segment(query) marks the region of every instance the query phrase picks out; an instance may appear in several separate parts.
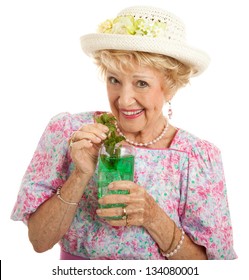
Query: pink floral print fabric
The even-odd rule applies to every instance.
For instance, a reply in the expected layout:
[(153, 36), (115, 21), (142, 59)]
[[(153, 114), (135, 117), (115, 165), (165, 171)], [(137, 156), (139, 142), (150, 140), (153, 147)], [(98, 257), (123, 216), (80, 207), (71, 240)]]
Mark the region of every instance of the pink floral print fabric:
[[(183, 228), (187, 235), (196, 243), (205, 247), (209, 259), (233, 259), (237, 257), (233, 247), (233, 237), (227, 198), (227, 194), (220, 151), (213, 145), (206, 141), (202, 140), (183, 130), (179, 129), (171, 144), (170, 148), (164, 149), (150, 149), (137, 147), (135, 158), (135, 182), (146, 189), (148, 193), (152, 195), (158, 204), (178, 226)], [(83, 195), (71, 226), (60, 242), (62, 250), (76, 256), (88, 259), (165, 259), (161, 254), (157, 244), (143, 227), (112, 227), (95, 214), (98, 207), (97, 196), (97, 171), (89, 182)], [(94, 111), (78, 114), (61, 113), (52, 119), (45, 130), (24, 176), (12, 214), (12, 220), (21, 220), (27, 223), (30, 214), (34, 212), (44, 202), (56, 193), (57, 188), (63, 185), (74, 168), (68, 149), (68, 139), (72, 133), (83, 125), (94, 122)]]

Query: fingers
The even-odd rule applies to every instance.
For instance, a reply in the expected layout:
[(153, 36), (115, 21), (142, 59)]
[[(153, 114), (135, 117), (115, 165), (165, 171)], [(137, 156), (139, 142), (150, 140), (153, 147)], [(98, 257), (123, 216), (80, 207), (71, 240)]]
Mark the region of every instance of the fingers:
[(101, 198), (97, 201), (101, 204), (114, 204), (121, 203), (129, 205), (130, 204), (144, 204), (145, 199), (146, 195), (146, 191), (141, 187), (131, 181), (116, 181), (109, 184), (108, 189), (111, 191), (120, 190), (118, 191), (124, 190), (125, 192), (125, 190), (129, 192), (129, 194), (123, 194), (117, 193), (119, 194), (113, 193), (115, 192), (106, 195)]
[[(115, 226), (125, 226), (130, 225), (143, 226), (151, 222), (154, 218), (154, 211), (152, 211), (155, 207), (156, 203), (152, 197), (147, 193), (145, 189), (130, 181), (115, 181), (108, 186), (109, 189), (113, 191), (116, 190), (128, 190), (130, 194), (109, 194), (104, 196), (99, 200), (99, 204), (103, 205), (114, 204), (125, 204), (125, 214), (123, 209), (119, 207), (113, 208), (102, 208), (97, 210), (97, 215), (105, 219), (108, 217), (121, 217), (120, 220), (109, 220), (111, 219), (106, 220), (110, 225)], [(122, 220), (122, 216), (125, 216), (126, 224)]]
[(102, 124), (96, 123), (95, 124), (91, 124), (87, 125), (81, 127), (78, 131), (87, 132), (93, 133), (97, 135), (100, 133), (104, 133), (105, 134), (109, 131), (108, 127)]
[(92, 135), (98, 138), (103, 140), (107, 137), (106, 134), (108, 132), (108, 128), (105, 126), (101, 124), (90, 124), (92, 125), (87, 125), (82, 127), (75, 133), (74, 137), (76, 141), (81, 139), (83, 134), (83, 138), (85, 136), (90, 136)]
[[(121, 207), (113, 208), (105, 208), (97, 209), (96, 212), (98, 216), (103, 217), (120, 217), (131, 216), (134, 214), (143, 213), (144, 211), (145, 210), (141, 207), (135, 207), (131, 205), (127, 206), (125, 206), (125, 208), (119, 208)], [(125, 209), (125, 213), (124, 214), (124, 209)]]
[(73, 142), (73, 144), (72, 148), (77, 149), (75, 150), (80, 150), (84, 148), (90, 148), (94, 145), (93, 144), (90, 140), (84, 140), (83, 138), (83, 140), (75, 142)]
[(83, 126), (80, 129), (74, 132), (69, 140), (69, 144), (71, 148), (73, 146), (78, 149), (87, 148), (91, 147), (92, 145), (91, 143), (95, 144), (99, 144), (104, 140), (105, 140), (107, 136), (106, 133), (107, 133), (109, 129), (105, 126), (101, 124), (91, 124)]
[(98, 216), (103, 217), (115, 217), (113, 216), (118, 217), (116, 216), (123, 217), (124, 215), (124, 213), (123, 208), (104, 208), (100, 209), (96, 209), (98, 210), (96, 212)]
[(99, 204), (128, 204), (130, 201), (130, 197), (129, 195), (115, 194), (109, 194), (111, 195), (106, 195), (101, 198), (98, 200)]
[[(96, 214), (100, 217), (106, 220), (110, 225), (115, 226), (129, 226), (134, 225), (139, 226), (143, 225), (144, 221), (144, 212), (142, 208), (140, 212), (138, 208), (136, 208), (136, 209), (130, 206), (128, 206), (124, 208), (106, 208), (97, 209)], [(125, 213), (124, 215), (124, 210), (125, 208)]]
[(130, 194), (136, 192), (140, 187), (138, 185), (131, 181), (126, 181), (122, 180), (124, 181), (115, 181), (109, 184), (108, 189), (111, 190), (128, 190)]
[(113, 226), (128, 226), (128, 222), (129, 216), (128, 218), (127, 208), (107, 208), (109, 209), (103, 208), (105, 209), (97, 209), (96, 213), (97, 213), (98, 216), (103, 218), (106, 219), (106, 222)]
[(88, 132), (77, 131), (74, 133), (73, 142), (74, 143), (76, 143), (83, 140), (88, 140), (86, 141), (91, 142), (97, 144), (99, 143), (106, 138), (106, 136), (105, 134), (98, 136), (95, 134)]

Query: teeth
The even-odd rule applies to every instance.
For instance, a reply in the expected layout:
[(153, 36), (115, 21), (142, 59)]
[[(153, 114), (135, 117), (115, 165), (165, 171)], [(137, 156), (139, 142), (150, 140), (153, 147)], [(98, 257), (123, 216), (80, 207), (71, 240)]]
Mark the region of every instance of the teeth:
[(140, 110), (136, 111), (128, 112), (130, 111), (125, 111), (122, 113), (128, 116), (134, 115), (138, 114), (144, 110)]

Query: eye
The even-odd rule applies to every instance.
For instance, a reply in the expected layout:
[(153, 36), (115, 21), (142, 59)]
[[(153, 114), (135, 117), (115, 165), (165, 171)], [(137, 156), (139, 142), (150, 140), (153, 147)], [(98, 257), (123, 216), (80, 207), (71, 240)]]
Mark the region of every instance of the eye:
[(137, 82), (137, 86), (141, 88), (144, 88), (149, 86), (149, 84), (147, 82), (140, 80)]
[(115, 77), (111, 76), (107, 78), (109, 79), (108, 80), (110, 84), (114, 84), (114, 85), (119, 83), (119, 82)]

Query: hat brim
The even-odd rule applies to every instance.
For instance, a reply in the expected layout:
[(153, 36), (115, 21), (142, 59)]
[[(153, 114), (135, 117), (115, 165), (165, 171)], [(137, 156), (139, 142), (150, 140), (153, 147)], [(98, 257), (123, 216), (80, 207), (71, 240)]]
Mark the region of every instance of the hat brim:
[(210, 60), (209, 56), (204, 52), (198, 49), (191, 47), (187, 45), (180, 44), (169, 39), (161, 38), (155, 38), (142, 36), (138, 36), (115, 34), (89, 34), (81, 37), (81, 46), (83, 50), (86, 55), (91, 56), (97, 51), (106, 49), (134, 51), (138, 51), (145, 52), (161, 54), (172, 57), (186, 65), (193, 67), (195, 72), (193, 76), (199, 75), (208, 67)]

